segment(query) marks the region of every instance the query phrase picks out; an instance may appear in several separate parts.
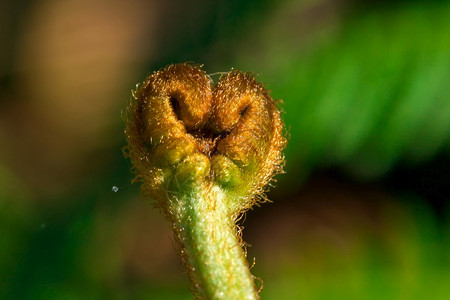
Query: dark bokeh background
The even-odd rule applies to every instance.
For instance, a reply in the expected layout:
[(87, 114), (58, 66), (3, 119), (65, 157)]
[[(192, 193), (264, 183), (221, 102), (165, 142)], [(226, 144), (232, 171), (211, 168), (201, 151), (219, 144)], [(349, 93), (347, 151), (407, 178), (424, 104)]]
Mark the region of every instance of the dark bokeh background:
[(210, 74), (235, 68), (256, 73), (275, 98), (281, 99), (289, 136), (286, 171), (269, 195), (272, 202), (246, 213), (244, 240), (249, 243), (248, 259), (255, 262), (252, 272), (264, 280), (263, 299), (450, 299), (450, 1), (375, 1), (328, 0), (288, 1), (163, 1), (50, 0), (46, 1), (0, 1), (0, 299), (192, 299), (174, 249), (170, 227), (150, 203), (141, 200), (137, 185), (131, 185), (130, 163), (123, 158), (121, 149), (125, 144), (121, 114), (132, 88), (149, 73), (168, 64), (189, 61), (202, 64)]

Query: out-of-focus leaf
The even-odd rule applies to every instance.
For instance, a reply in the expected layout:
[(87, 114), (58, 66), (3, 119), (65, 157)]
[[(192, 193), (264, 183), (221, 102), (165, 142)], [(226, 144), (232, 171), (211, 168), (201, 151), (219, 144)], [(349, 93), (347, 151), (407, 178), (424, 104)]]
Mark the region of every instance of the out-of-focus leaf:
[[(274, 35), (268, 35), (273, 39), (264, 42), (273, 46), (266, 50), (259, 50), (267, 60), (263, 65), (238, 51), (238, 65), (260, 72), (275, 96), (284, 99), (285, 118), (291, 138), (286, 152), (288, 159), (288, 169), (291, 178), (295, 178), (312, 168), (323, 166), (340, 166), (361, 177), (372, 178), (383, 175), (398, 161), (420, 162), (429, 158), (447, 145), (450, 139), (450, 61), (450, 4), (440, 2), (428, 4), (413, 4), (409, 6), (399, 6), (391, 11), (386, 9), (362, 12), (342, 24), (339, 31), (327, 32), (328, 39), (317, 33), (316, 42), (306, 50), (293, 43), (290, 51), (286, 49), (286, 41), (278, 41)], [(291, 32), (294, 36), (298, 28), (292, 27)]]

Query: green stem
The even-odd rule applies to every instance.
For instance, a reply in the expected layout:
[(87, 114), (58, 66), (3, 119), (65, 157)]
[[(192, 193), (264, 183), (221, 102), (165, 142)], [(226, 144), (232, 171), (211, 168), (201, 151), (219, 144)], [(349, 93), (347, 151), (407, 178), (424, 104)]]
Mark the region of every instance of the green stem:
[(250, 272), (241, 241), (235, 223), (236, 213), (230, 212), (230, 199), (218, 186), (212, 185), (186, 189), (190, 192), (177, 194), (171, 199), (169, 209), (173, 217), (175, 233), (180, 244), (184, 263), (188, 269), (194, 292), (202, 299), (260, 299), (253, 278)]

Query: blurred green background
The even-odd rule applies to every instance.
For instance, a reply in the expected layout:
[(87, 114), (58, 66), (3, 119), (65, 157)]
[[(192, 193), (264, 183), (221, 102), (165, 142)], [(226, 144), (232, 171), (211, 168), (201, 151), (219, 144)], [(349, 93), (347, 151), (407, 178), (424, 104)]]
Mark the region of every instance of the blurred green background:
[(268, 196), (273, 201), (247, 213), (244, 234), (250, 263), (255, 262), (252, 273), (263, 280), (262, 299), (450, 299), (450, 1), (363, 1), (341, 0), (161, 1), (49, 0), (45, 1), (2, 1), (0, 7), (0, 299), (192, 299), (187, 282), (174, 250), (170, 227), (151, 203), (141, 200), (137, 185), (131, 185), (130, 162), (124, 159), (120, 150), (125, 144), (121, 112), (131, 95), (130, 90), (149, 73), (168, 64), (190, 61), (202, 64), (209, 74), (236, 69), (253, 72), (282, 104), (289, 140), (286, 170)]

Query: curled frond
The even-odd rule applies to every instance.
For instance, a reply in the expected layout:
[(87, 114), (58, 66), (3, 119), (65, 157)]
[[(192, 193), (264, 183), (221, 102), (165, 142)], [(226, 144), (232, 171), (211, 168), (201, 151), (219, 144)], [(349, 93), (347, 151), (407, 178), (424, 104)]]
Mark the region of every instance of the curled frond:
[(274, 175), (281, 172), (284, 160), (282, 154), (286, 141), (283, 132), (283, 124), (276, 104), (262, 84), (256, 81), (253, 75), (234, 70), (221, 76), (218, 82), (214, 87), (210, 77), (198, 66), (187, 64), (180, 64), (169, 66), (150, 75), (133, 93), (133, 98), (127, 107), (126, 122), (126, 135), (128, 142), (127, 156), (131, 158), (136, 175), (136, 180), (141, 181), (143, 194), (157, 200), (162, 208), (167, 198), (165, 189), (172, 180), (182, 181), (201, 186), (217, 185), (238, 200), (233, 204), (236, 214), (249, 208)]

